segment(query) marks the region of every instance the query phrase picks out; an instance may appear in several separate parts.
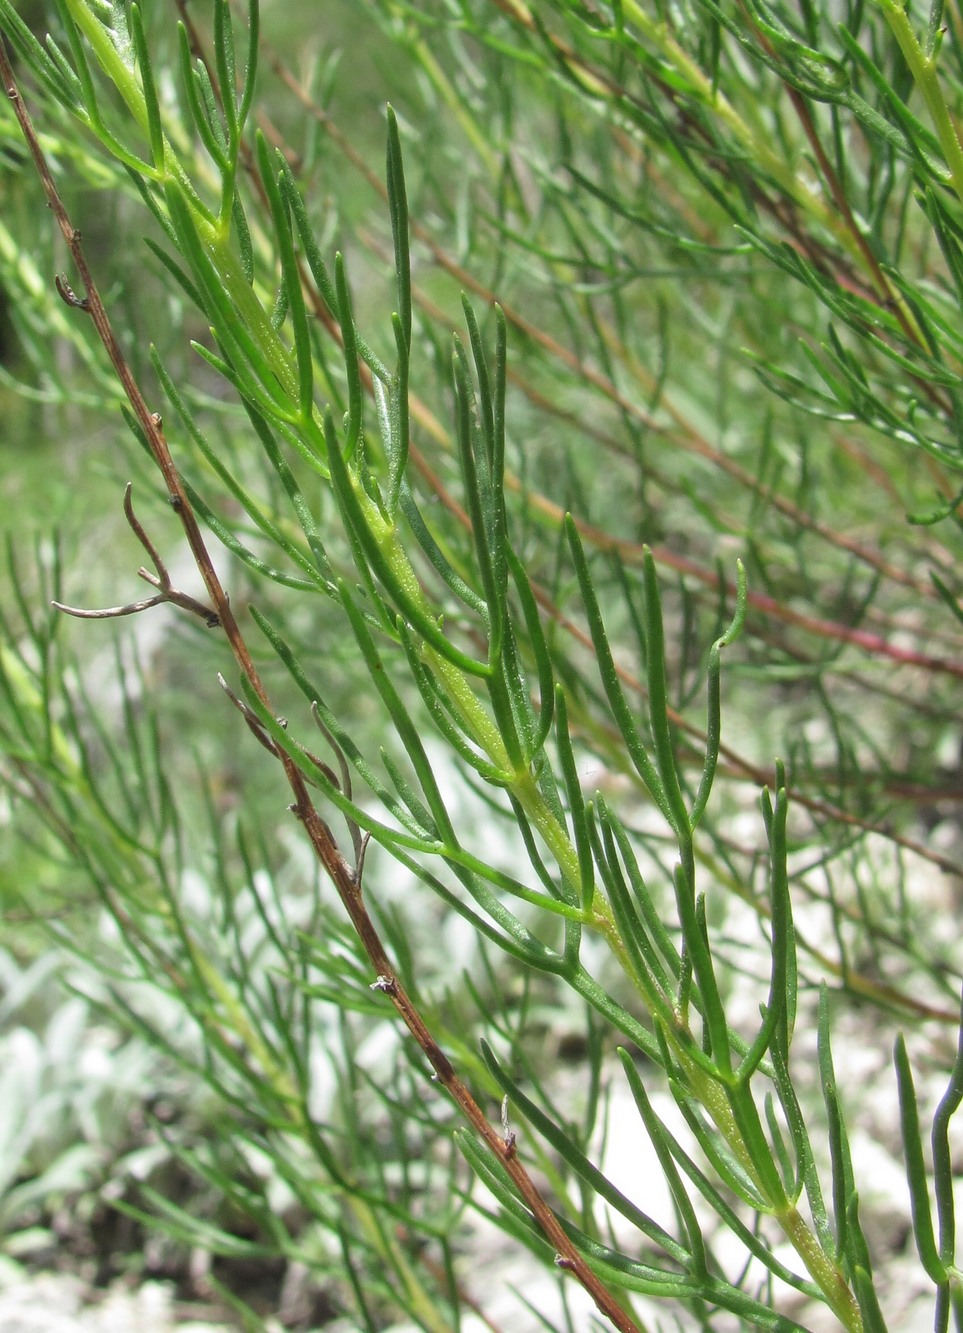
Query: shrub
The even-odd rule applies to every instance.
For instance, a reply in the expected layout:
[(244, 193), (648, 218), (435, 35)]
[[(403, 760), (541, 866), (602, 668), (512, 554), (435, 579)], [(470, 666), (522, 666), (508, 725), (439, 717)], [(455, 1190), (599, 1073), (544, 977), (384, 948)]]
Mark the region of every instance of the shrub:
[[(960, 32), (938, 3), (923, 23), (900, 6), (663, 5), (372, 2), (344, 40), (350, 69), (273, 50), (253, 0), (243, 14), (216, 0), (207, 23), (187, 9), (59, 0), (45, 39), (1, 0), (7, 121), (2, 266), (23, 367), (6, 378), (57, 435), (124, 414), (125, 523), (142, 550), (149, 596), (87, 611), (77, 572), (48, 541), (27, 573), (14, 527), (0, 684), (9, 809), (26, 835), (9, 865), (37, 880), (21, 894), (60, 947), (90, 960), (102, 1010), (211, 1094), (211, 1132), (170, 1147), (220, 1206), (197, 1210), (148, 1186), (128, 1209), (209, 1253), (299, 1266), (351, 1326), (447, 1329), (490, 1317), (555, 1328), (587, 1326), (577, 1283), (607, 1326), (638, 1330), (668, 1302), (694, 1327), (800, 1328), (880, 1329), (906, 1314), (857, 1151), (866, 1104), (853, 1043), (897, 1039), (890, 1114), (899, 1108), (907, 1219), (938, 1330), (961, 1322), (949, 1125), (963, 1093), (952, 891), (958, 774), (961, 220)], [(561, 1304), (511, 1288), (505, 1258), (481, 1264), (489, 1223), (555, 1273)], [(388, 91), (386, 185), (368, 165), (368, 132), (344, 129), (355, 78)], [(103, 685), (103, 625), (68, 628), (63, 616), (136, 620), (135, 642), (118, 639), (114, 696)], [(122, 587), (132, 545), (111, 522), (97, 578)], [(71, 257), (54, 298), (40, 275), (55, 251), (39, 189)], [(167, 602), (184, 625), (151, 641), (140, 628)], [(188, 593), (173, 536), (175, 519), (204, 589)], [(648, 1176), (630, 1186), (629, 1166), (648, 1143)], [(278, 779), (294, 817), (279, 827)], [(831, 1040), (850, 1027), (838, 1072)], [(361, 72), (376, 48), (384, 74)]]

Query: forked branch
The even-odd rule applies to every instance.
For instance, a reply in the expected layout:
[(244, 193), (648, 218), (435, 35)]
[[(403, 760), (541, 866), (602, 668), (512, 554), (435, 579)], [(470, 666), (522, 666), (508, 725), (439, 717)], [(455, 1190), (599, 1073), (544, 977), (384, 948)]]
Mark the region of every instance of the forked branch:
[[(218, 613), (191, 596), (173, 587), (168, 570), (148, 535), (134, 513), (132, 505), (132, 484), (128, 483), (125, 490), (124, 511), (129, 524), (154, 564), (156, 574), (141, 566), (137, 575), (160, 590), (154, 597), (114, 607), (98, 609), (83, 609), (52, 600), (51, 605), (57, 609), (76, 618), (91, 619), (109, 619), (136, 614), (165, 603), (170, 603), (202, 619), (210, 629), (221, 625)], [(75, 298), (70, 303), (81, 309), (87, 308), (83, 302)], [(57, 280), (58, 290), (66, 289), (66, 284), (59, 276)]]

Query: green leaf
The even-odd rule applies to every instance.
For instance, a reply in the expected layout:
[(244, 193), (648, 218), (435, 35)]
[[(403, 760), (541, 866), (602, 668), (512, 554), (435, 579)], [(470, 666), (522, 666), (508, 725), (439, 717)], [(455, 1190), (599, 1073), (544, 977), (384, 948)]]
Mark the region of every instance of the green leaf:
[(148, 122), (148, 134), (154, 165), (158, 171), (163, 172), (165, 168), (165, 146), (158, 101), (154, 84), (152, 66), (139, 5), (133, 2), (130, 7), (131, 31), (141, 77)]
[[(313, 358), (307, 315), (288, 217), (264, 136), (259, 131), (256, 137), (256, 151), (259, 173), (269, 204), (274, 225), (274, 234), (280, 254), (283, 286), (293, 325), (298, 372), (298, 401), (302, 423), (309, 423), (313, 416)], [(279, 162), (283, 167), (283, 156), (279, 156)], [(348, 351), (346, 342), (345, 353), (347, 357)]]
[(940, 1285), (948, 1281), (948, 1274), (938, 1252), (934, 1234), (919, 1120), (919, 1114), (912, 1073), (903, 1036), (899, 1034), (895, 1047), (895, 1059), (900, 1105), (900, 1120), (905, 1163), (911, 1203), (914, 1235), (920, 1259), (927, 1274), (935, 1284)]
[(658, 772), (645, 749), (620, 684), (578, 531), (570, 515), (566, 519), (566, 530), (588, 619), (590, 632), (604, 689), (621, 736), (631, 760), (650, 794), (668, 821), (672, 822), (672, 807)]
[(398, 312), (400, 323), (400, 348), (404, 350), (406, 364), (411, 345), (412, 322), (408, 207), (402, 153), (396, 115), (390, 104), (387, 108), (387, 186), (398, 290)]

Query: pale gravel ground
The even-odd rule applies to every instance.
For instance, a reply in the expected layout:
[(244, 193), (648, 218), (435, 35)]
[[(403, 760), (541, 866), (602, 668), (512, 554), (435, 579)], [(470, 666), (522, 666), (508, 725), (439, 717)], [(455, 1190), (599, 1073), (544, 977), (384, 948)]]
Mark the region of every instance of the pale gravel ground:
[(134, 1291), (118, 1283), (99, 1295), (97, 1303), (89, 1303), (90, 1289), (79, 1277), (67, 1274), (42, 1274), (0, 1288), (0, 1330), (4, 1333), (173, 1333), (222, 1333), (231, 1325), (178, 1318), (172, 1288), (168, 1283), (147, 1282)]
[[(928, 1333), (933, 1321), (933, 1293), (923, 1274), (909, 1230), (910, 1213), (897, 1120), (892, 1054), (895, 1025), (880, 1014), (857, 1006), (837, 1014), (833, 1027), (834, 1056), (848, 1111), (856, 1177), (861, 1186), (860, 1211), (872, 1247), (880, 1255), (877, 1270), (884, 1309), (892, 1333)], [(0, 1262), (0, 1333), (223, 1333), (241, 1324), (200, 1302), (177, 1303), (172, 1285), (150, 1281), (135, 1289), (120, 1280), (106, 1291), (94, 1293), (80, 1276), (47, 1273), (23, 1278)], [(465, 1236), (465, 1248), (472, 1260), (467, 1284), (496, 1325), (508, 1333), (538, 1333), (546, 1326), (520, 1304), (518, 1293), (551, 1322), (559, 1318), (557, 1291), (552, 1276), (534, 1268), (503, 1235), (476, 1218)], [(672, 1207), (662, 1176), (617, 1066), (613, 1064), (609, 1130), (602, 1165), (626, 1195), (672, 1229)], [(913, 1034), (910, 1044), (925, 1125), (945, 1086), (945, 1058), (933, 1062), (929, 1035)], [(813, 999), (809, 993), (801, 1003), (794, 1053), (800, 1084), (811, 1086), (807, 1103), (818, 1104)], [(751, 1030), (767, 985), (767, 961), (760, 956), (757, 976), (743, 974), (728, 997), (731, 1017)], [(756, 916), (733, 900), (726, 914), (724, 934), (746, 962), (760, 948)], [(911, 886), (945, 920), (954, 920), (954, 887), (921, 867)], [(839, 1326), (828, 1312), (785, 1290), (780, 1308), (814, 1333), (835, 1333)], [(670, 1309), (639, 1301), (637, 1312), (651, 1330), (673, 1327)], [(576, 1107), (584, 1090), (578, 1069), (560, 1072), (566, 1103)], [(570, 1287), (572, 1312), (577, 1330), (590, 1327), (591, 1308), (581, 1292)], [(458, 939), (459, 920), (446, 922), (446, 942), (456, 958), (469, 949), (470, 941)], [(686, 1137), (667, 1093), (652, 1096), (676, 1134)], [(712, 1243), (725, 1267), (739, 1268), (743, 1255), (728, 1252), (725, 1238), (716, 1233)], [(800, 901), (796, 915), (817, 940), (822, 936), (813, 910)], [(963, 1175), (963, 1124), (957, 1128), (954, 1156), (957, 1169)], [(322, 1333), (357, 1333), (344, 1320), (326, 1324)], [(486, 1333), (483, 1324), (472, 1315), (463, 1321), (463, 1333)], [(414, 1333), (409, 1326), (399, 1325), (386, 1333)], [(270, 1320), (269, 1333), (282, 1333), (281, 1323)], [(712, 1218), (702, 1217), (710, 1234), (715, 1231)], [(617, 1236), (621, 1219), (612, 1217)], [(632, 1235), (619, 1238), (631, 1246)]]
[[(879, 1260), (877, 1271), (885, 1313), (892, 1333), (927, 1333), (933, 1326), (933, 1293), (922, 1272), (910, 1232), (910, 1210), (895, 1112), (896, 1094), (891, 1051), (892, 1029), (870, 1012), (851, 1011), (837, 1016), (833, 1030), (837, 1071), (845, 1071), (845, 1098), (854, 1114), (850, 1127), (856, 1177), (861, 1183), (861, 1216)], [(0, 1333), (222, 1333), (241, 1324), (202, 1302), (177, 1303), (171, 1284), (150, 1281), (135, 1289), (120, 1280), (105, 1292), (94, 1293), (80, 1276), (42, 1273), (26, 1279), (0, 1263)], [(510, 1333), (538, 1333), (546, 1326), (520, 1306), (517, 1292), (550, 1321), (559, 1316), (557, 1291), (552, 1276), (534, 1267), (499, 1231), (475, 1218), (464, 1243), (472, 1258), (468, 1284), (496, 1325)], [(673, 1226), (671, 1203), (656, 1160), (640, 1126), (627, 1088), (613, 1065), (608, 1137), (601, 1164), (626, 1194), (663, 1224)], [(779, 1306), (813, 1333), (835, 1333), (839, 1326), (827, 1311), (785, 1290)], [(802, 1006), (795, 1051), (801, 1084), (815, 1078), (815, 1036), (811, 1000)], [(917, 1074), (921, 1103), (931, 1112), (945, 1085), (945, 1073), (925, 1071), (925, 1057)], [(651, 1329), (672, 1327), (669, 1310), (640, 1300), (637, 1312)], [(756, 921), (734, 908), (726, 922), (730, 940), (744, 933), (748, 948)], [(708, 1214), (702, 1218), (723, 1266), (740, 1265), (741, 1253), (731, 1255)], [(560, 1075), (566, 1102), (576, 1107), (584, 1090), (577, 1068)], [(576, 1328), (589, 1328), (591, 1307), (580, 1291), (569, 1289)], [(729, 997), (735, 1014), (756, 1005), (758, 982), (745, 978), (744, 993)], [(668, 1095), (655, 1092), (652, 1098), (677, 1135), (686, 1135)], [(327, 1323), (322, 1333), (356, 1333), (350, 1324)], [(470, 1316), (464, 1322), (464, 1333), (486, 1333), (481, 1322)], [(954, 1158), (963, 1168), (963, 1142), (956, 1135)], [(914, 1039), (915, 1054), (925, 1056), (926, 1042)], [(280, 1322), (268, 1321), (270, 1333), (283, 1333)], [(388, 1333), (415, 1333), (401, 1324)], [(617, 1235), (624, 1225), (619, 1218), (611, 1218)], [(631, 1245), (631, 1235), (618, 1238)]]

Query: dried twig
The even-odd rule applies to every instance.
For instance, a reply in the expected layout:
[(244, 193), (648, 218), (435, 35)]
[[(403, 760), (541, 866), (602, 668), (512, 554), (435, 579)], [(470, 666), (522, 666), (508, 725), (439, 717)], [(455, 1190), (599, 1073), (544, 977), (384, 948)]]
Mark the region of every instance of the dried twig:
[(225, 693), (240, 713), (249, 729), (261, 745), (275, 758), (280, 758), (280, 752), (274, 740), (268, 735), (257, 716), (229, 685), (223, 675), (218, 671), (217, 677), (218, 682)]
[[(165, 603), (171, 603), (202, 619), (210, 629), (219, 627), (222, 622), (218, 613), (191, 596), (173, 587), (168, 570), (148, 535), (134, 514), (131, 497), (132, 485), (128, 483), (125, 490), (124, 511), (130, 526), (148, 554), (156, 570), (155, 575), (142, 566), (137, 572), (139, 577), (160, 590), (154, 597), (110, 608), (88, 609), (75, 607), (56, 601), (50, 602), (53, 607), (74, 617), (86, 619), (100, 619), (115, 618), (135, 614)], [(65, 288), (70, 295), (69, 304), (81, 309), (86, 309), (85, 301), (77, 299), (64, 280), (57, 276), (57, 286), (62, 295)]]

